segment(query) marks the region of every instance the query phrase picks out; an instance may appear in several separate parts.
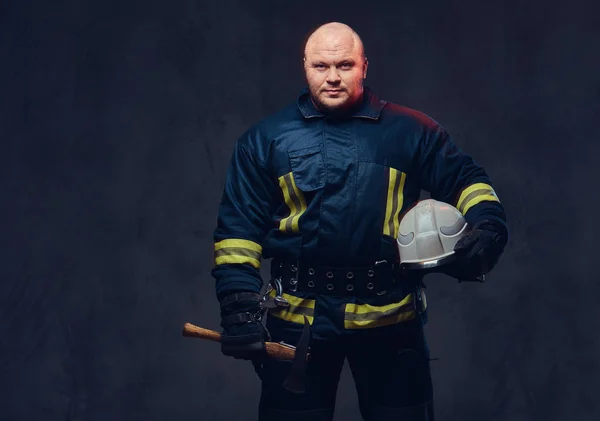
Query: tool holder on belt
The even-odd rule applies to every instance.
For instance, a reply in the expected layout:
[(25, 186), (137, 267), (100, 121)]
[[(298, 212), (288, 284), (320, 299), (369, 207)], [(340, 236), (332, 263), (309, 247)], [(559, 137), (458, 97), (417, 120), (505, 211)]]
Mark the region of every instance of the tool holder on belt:
[[(262, 299), (263, 303), (262, 307), (266, 309), (270, 308), (285, 307), (289, 307), (289, 301), (283, 297), (283, 288), (281, 280), (281, 277), (271, 279), (271, 280), (265, 293)], [(271, 291), (275, 290), (276, 293), (272, 300), (269, 299)]]

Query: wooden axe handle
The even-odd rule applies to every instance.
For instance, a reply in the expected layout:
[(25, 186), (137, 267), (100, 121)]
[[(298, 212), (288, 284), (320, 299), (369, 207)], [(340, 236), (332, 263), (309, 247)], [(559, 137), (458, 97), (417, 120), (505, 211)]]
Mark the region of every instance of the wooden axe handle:
[[(195, 337), (216, 342), (220, 342), (221, 334), (215, 331), (199, 327), (189, 323), (185, 323), (183, 329), (183, 336), (188, 337)], [(265, 345), (267, 355), (272, 358), (277, 359), (290, 361), (293, 360), (295, 354), (295, 350), (279, 343), (273, 342), (266, 342)]]

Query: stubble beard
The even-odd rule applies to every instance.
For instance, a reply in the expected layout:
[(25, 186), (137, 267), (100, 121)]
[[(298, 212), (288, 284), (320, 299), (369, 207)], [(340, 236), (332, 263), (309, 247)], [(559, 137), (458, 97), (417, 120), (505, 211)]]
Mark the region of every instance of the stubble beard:
[(342, 113), (347, 110), (353, 108), (360, 100), (364, 91), (362, 86), (358, 86), (357, 90), (362, 93), (356, 98), (351, 98), (348, 93), (344, 88), (343, 92), (345, 97), (342, 101), (329, 105), (325, 102), (320, 99), (319, 95), (311, 94), (311, 98), (316, 107), (320, 110), (324, 112), (333, 114)]

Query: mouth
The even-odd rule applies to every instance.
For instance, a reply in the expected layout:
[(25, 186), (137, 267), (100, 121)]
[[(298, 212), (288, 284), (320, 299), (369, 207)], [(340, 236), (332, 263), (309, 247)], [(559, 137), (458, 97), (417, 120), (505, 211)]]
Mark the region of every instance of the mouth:
[(325, 90), (324, 91), (324, 92), (329, 93), (339, 93), (344, 91), (340, 89), (327, 89)]

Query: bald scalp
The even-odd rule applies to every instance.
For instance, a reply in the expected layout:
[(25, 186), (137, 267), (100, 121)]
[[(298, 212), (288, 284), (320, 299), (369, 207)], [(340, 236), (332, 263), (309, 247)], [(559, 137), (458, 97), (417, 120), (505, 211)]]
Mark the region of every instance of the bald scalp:
[(309, 34), (305, 40), (303, 48), (303, 59), (305, 60), (308, 52), (313, 49), (314, 45), (322, 43), (326, 41), (330, 43), (341, 42), (351, 40), (353, 49), (357, 49), (362, 59), (365, 59), (364, 45), (359, 35), (348, 25), (338, 22), (329, 22), (318, 27)]

